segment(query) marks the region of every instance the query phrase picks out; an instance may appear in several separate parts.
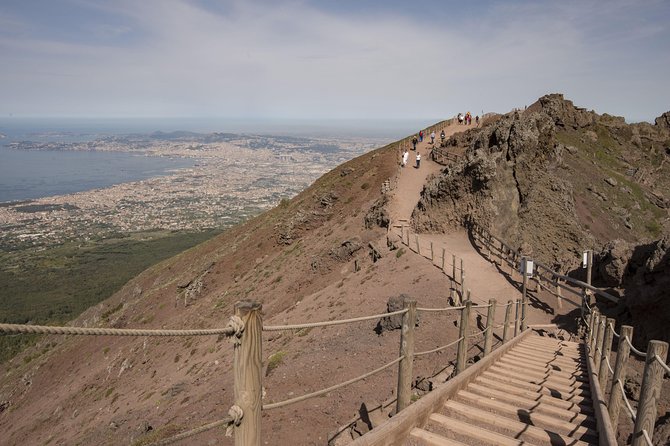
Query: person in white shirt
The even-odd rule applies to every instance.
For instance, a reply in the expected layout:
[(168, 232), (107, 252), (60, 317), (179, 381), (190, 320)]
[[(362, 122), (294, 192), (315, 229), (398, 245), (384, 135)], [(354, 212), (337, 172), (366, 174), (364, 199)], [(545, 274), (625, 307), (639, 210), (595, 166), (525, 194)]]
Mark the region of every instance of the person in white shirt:
[(431, 139), (431, 144), (434, 144), (435, 137), (435, 133), (433, 130), (430, 135)]
[(409, 153), (408, 152), (406, 148), (405, 150), (402, 157), (402, 167), (404, 167), (407, 165)]
[(418, 168), (420, 167), (420, 163), (421, 157), (420, 153), (417, 152), (416, 157), (416, 168)]

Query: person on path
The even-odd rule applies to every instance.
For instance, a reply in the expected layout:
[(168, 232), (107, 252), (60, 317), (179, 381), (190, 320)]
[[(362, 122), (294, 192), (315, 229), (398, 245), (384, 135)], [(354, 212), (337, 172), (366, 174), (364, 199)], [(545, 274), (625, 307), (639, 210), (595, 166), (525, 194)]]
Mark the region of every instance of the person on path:
[(405, 150), (402, 157), (402, 167), (404, 167), (407, 165), (409, 154), (406, 148)]
[(479, 123), (479, 115), (476, 115), (475, 122), (476, 120), (476, 124), (478, 127)]
[(431, 140), (431, 144), (434, 144), (435, 137), (435, 133), (433, 130), (430, 135)]
[(440, 136), (442, 144), (442, 146), (445, 140), (446, 136), (444, 129), (443, 129), (440, 134)]
[(413, 148), (414, 151), (416, 151), (416, 147), (418, 142), (417, 136), (415, 135), (412, 140)]
[(421, 155), (417, 151), (416, 158), (416, 164), (415, 168), (420, 168)]
[(422, 129), (419, 133), (419, 142), (422, 142), (423, 140), (424, 134)]
[(459, 124), (463, 124), (464, 118), (463, 114), (459, 112), (458, 115), (458, 122)]

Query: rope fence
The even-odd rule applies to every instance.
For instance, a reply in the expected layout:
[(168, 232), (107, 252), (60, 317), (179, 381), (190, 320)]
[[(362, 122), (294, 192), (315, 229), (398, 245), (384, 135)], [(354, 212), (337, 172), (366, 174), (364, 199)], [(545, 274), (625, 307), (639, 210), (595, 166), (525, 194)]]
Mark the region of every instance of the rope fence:
[(263, 326), (263, 331), (278, 331), (299, 330), (307, 328), (313, 328), (347, 324), (371, 320), (386, 317), (405, 314), (408, 310), (404, 309), (388, 313), (341, 320), (319, 322), (278, 326)]

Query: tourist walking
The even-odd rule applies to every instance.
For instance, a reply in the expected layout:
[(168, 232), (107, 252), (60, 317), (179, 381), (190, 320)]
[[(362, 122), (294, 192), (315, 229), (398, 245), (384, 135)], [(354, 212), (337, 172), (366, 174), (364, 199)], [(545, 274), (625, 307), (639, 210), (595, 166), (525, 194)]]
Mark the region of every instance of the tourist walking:
[(475, 122), (476, 120), (476, 124), (478, 127), (479, 123), (479, 115), (476, 115)]
[(402, 157), (402, 167), (404, 167), (407, 165), (409, 154), (406, 148), (405, 150)]
[(416, 158), (416, 164), (415, 168), (420, 168), (421, 155), (417, 151)]
[(419, 142), (422, 142), (423, 141), (424, 133), (422, 129), (419, 133)]
[(413, 148), (414, 151), (416, 151), (416, 147), (418, 142), (417, 136), (415, 135), (412, 140)]
[(440, 134), (440, 136), (442, 144), (442, 146), (445, 140), (446, 136), (444, 129), (443, 129)]
[(435, 133), (433, 130), (430, 135), (431, 140), (431, 144), (434, 144), (435, 137)]

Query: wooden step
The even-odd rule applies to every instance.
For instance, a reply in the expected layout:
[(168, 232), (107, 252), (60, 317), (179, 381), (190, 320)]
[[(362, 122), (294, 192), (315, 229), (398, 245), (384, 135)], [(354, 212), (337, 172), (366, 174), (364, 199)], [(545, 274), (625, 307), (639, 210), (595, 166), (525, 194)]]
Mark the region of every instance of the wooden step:
[(535, 384), (544, 384), (555, 387), (560, 387), (567, 390), (572, 389), (588, 389), (588, 383), (580, 381), (568, 380), (535, 374), (514, 368), (505, 367), (505, 365), (494, 364), (486, 371), (494, 372), (501, 375), (521, 380)]
[(570, 401), (572, 397), (579, 396), (588, 398), (592, 397), (590, 391), (585, 387), (581, 388), (577, 388), (559, 385), (554, 383), (544, 383), (538, 384), (520, 379), (510, 376), (498, 374), (487, 370), (482, 373), (483, 376), (493, 380), (499, 381), (514, 385), (537, 392), (546, 393), (564, 400)]
[(505, 393), (518, 396), (536, 401), (544, 402), (563, 409), (592, 414), (593, 412), (592, 403), (590, 399), (579, 396), (573, 396), (569, 401), (558, 398), (547, 393), (535, 392), (510, 384), (497, 381), (480, 376), (473, 382), (488, 388), (505, 392)]
[(506, 403), (528, 411), (544, 413), (563, 419), (576, 422), (585, 422), (593, 419), (586, 414), (584, 414), (577, 408), (573, 410), (564, 409), (550, 404), (550, 403), (522, 397), (517, 395), (508, 394), (503, 391), (493, 389), (474, 383), (470, 383), (467, 387), (468, 391), (478, 395)]
[(522, 344), (554, 345), (562, 346), (564, 347), (577, 349), (582, 348), (582, 344), (579, 342), (575, 342), (553, 338), (532, 336), (523, 340)]
[(515, 360), (555, 365), (571, 369), (579, 369), (586, 370), (587, 368), (586, 363), (579, 360), (565, 359), (561, 359), (557, 357), (544, 357), (533, 355), (526, 355), (520, 352), (511, 351), (504, 354), (502, 357), (511, 358)]
[(562, 372), (549, 368), (539, 369), (535, 367), (527, 367), (522, 364), (516, 364), (513, 362), (500, 360), (495, 363), (495, 366), (504, 368), (510, 370), (517, 371), (527, 376), (532, 376), (544, 378), (549, 377), (558, 380), (562, 380), (569, 383), (580, 382), (588, 382), (588, 378), (581, 373), (572, 373)]
[(508, 436), (521, 440), (535, 441), (539, 444), (558, 445), (585, 446), (589, 444), (565, 435), (543, 429), (512, 419), (451, 400), (445, 403), (445, 408), (451, 411), (450, 415), (454, 417), (458, 415), (469, 418), (475, 426), (491, 425), (506, 432)]
[(407, 446), (412, 445), (447, 446), (466, 446), (464, 443), (448, 438), (442, 436), (426, 430), (418, 428), (414, 428), (410, 433), (410, 442), (406, 443)]
[(571, 342), (561, 341), (556, 342), (554, 341), (542, 341), (531, 338), (527, 338), (522, 342), (519, 345), (533, 346), (545, 349), (562, 349), (574, 351), (582, 351), (584, 347), (582, 344), (570, 343)]
[(528, 442), (508, 437), (477, 426), (474, 426), (451, 417), (435, 413), (430, 415), (429, 419), (431, 423), (440, 427), (443, 431), (456, 433), (470, 439), (469, 444), (486, 445), (513, 446), (532, 446)]
[(521, 353), (532, 356), (542, 356), (551, 358), (555, 358), (558, 360), (584, 360), (585, 355), (580, 352), (571, 352), (557, 349), (555, 350), (544, 350), (528, 346), (519, 345), (515, 347), (510, 351)]
[(506, 355), (504, 355), (496, 362), (500, 363), (504, 363), (521, 367), (540, 372), (553, 372), (563, 376), (581, 376), (585, 374), (586, 369), (577, 368), (568, 366), (551, 363), (544, 363), (539, 361), (533, 362), (530, 360), (523, 360)]
[(481, 408), (485, 408), (496, 413), (505, 415), (510, 418), (519, 420), (521, 422), (534, 425), (540, 428), (546, 428), (552, 431), (586, 441), (591, 441), (597, 438), (597, 431), (582, 424), (594, 425), (595, 421), (591, 419), (587, 422), (572, 422), (558, 419), (558, 418), (544, 414), (518, 408), (513, 405), (501, 402), (477, 395), (467, 391), (458, 392), (456, 400), (460, 400), (466, 404)]

